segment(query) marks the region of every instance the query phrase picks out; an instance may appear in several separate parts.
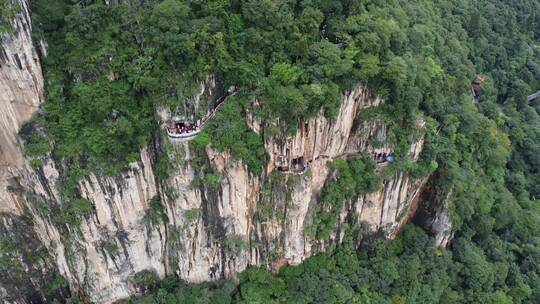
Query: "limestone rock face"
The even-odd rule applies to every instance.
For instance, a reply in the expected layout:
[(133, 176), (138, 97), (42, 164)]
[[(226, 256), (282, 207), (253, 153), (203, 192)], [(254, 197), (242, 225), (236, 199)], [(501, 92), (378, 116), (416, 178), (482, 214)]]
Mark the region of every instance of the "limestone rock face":
[(442, 247), (446, 247), (450, 241), (453, 237), (454, 233), (453, 227), (452, 218), (450, 214), (449, 209), (450, 200), (452, 196), (452, 191), (449, 191), (441, 207), (437, 211), (435, 215), (431, 224), (431, 229), (435, 236), (435, 242), (436, 246)]
[[(364, 125), (360, 127), (361, 131), (354, 132), (353, 127), (358, 113), (363, 109), (378, 106), (383, 101), (378, 97), (370, 98), (369, 91), (360, 85), (356, 89), (342, 94), (342, 104), (338, 116), (334, 118), (326, 118), (322, 112), (314, 119), (302, 122), (300, 122), (298, 130), (295, 136), (285, 140), (273, 138), (265, 141), (265, 145), (270, 157), (270, 160), (267, 167), (267, 171), (272, 171), (277, 165), (281, 161), (280, 157), (285, 159), (287, 163), (302, 156), (306, 162), (310, 162), (320, 158), (323, 159), (332, 159), (340, 157), (347, 153), (369, 152), (361, 149), (368, 146), (367, 141), (374, 133), (381, 132), (384, 137), (385, 126), (381, 124), (376, 124)], [(254, 122), (249, 125), (258, 125)]]
[(24, 162), (17, 134), (24, 123), (28, 121), (37, 110), (43, 98), (43, 80), (38, 52), (33, 46), (29, 6), (29, 2), (25, 0), (15, 1), (19, 8), (18, 13), (12, 22), (13, 34), (0, 34), (0, 172), (0, 212), (19, 213), (21, 206), (17, 198), (4, 191), (10, 184), (10, 179), (21, 174), (24, 167)]
[[(317, 250), (325, 249), (305, 232), (312, 221), (310, 211), (317, 204), (319, 195), (329, 175), (327, 162), (350, 155), (391, 151), (392, 147), (385, 144), (376, 148), (369, 144), (371, 137), (386, 137), (386, 125), (376, 121), (359, 122), (357, 117), (363, 108), (377, 105), (380, 100), (370, 98), (360, 86), (355, 91), (343, 94), (343, 106), (337, 118), (327, 119), (322, 114), (306, 122), (296, 135), (287, 139), (268, 139), (265, 144), (269, 154), (266, 177), (281, 180), (281, 191), (271, 193), (272, 216), (263, 218), (260, 203), (269, 197), (261, 187), (265, 180), (249, 172), (246, 165), (226, 153), (207, 148), (202, 160), (194, 158), (187, 143), (173, 144), (172, 156), (176, 164), (169, 179), (158, 181), (154, 173), (153, 152), (146, 149), (141, 150), (139, 161), (131, 164), (125, 172), (113, 177), (91, 175), (80, 180), (77, 187), (80, 197), (92, 202), (93, 212), (84, 217), (77, 229), (56, 223), (51, 215), (43, 214), (22, 194), (19, 202), (32, 217), (37, 236), (53, 256), (59, 272), (68, 279), (73, 290), (78, 290), (96, 302), (110, 302), (127, 297), (134, 292), (129, 283), (134, 274), (147, 269), (159, 277), (175, 273), (189, 282), (199, 282), (224, 278), (235, 279), (236, 273), (251, 265), (268, 264), (279, 258), (282, 263), (298, 264)], [(390, 238), (398, 230), (404, 216), (425, 180), (416, 180), (403, 173), (398, 173), (384, 181), (382, 188), (376, 192), (360, 196), (343, 210), (342, 220), (347, 213), (352, 213), (374, 230), (382, 229)], [(60, 169), (51, 159), (35, 172), (28, 172), (21, 180), (21, 188), (34, 193), (45, 203), (64, 206), (58, 190)], [(289, 159), (304, 157), (310, 164), (304, 174), (289, 174), (276, 170), (275, 161), (285, 149), (289, 149)], [(411, 158), (416, 160), (424, 142), (420, 138), (411, 144)], [(157, 215), (151, 200), (161, 199), (165, 219)], [(205, 179), (208, 173), (218, 177), (216, 182), (208, 183)], [(206, 164), (205, 168), (194, 167), (196, 161)]]
[[(39, 239), (50, 251), (60, 273), (68, 279), (72, 288), (86, 294), (95, 302), (110, 302), (127, 297), (134, 292), (129, 283), (135, 273), (147, 270), (159, 277), (175, 273), (189, 282), (199, 282), (224, 278), (235, 279), (236, 273), (251, 265), (270, 264), (279, 258), (282, 263), (298, 264), (317, 250), (324, 250), (324, 246), (305, 233), (312, 220), (310, 211), (317, 204), (320, 193), (329, 175), (327, 162), (352, 155), (392, 150), (386, 143), (376, 148), (369, 144), (373, 136), (383, 140), (386, 135), (386, 125), (376, 121), (360, 121), (356, 118), (362, 109), (381, 102), (370, 98), (361, 87), (343, 95), (343, 106), (337, 118), (329, 119), (320, 115), (306, 122), (304, 127), (294, 137), (283, 139), (268, 139), (265, 144), (269, 154), (267, 171), (262, 178), (249, 172), (246, 165), (224, 152), (215, 151), (209, 147), (203, 155), (193, 155), (187, 143), (172, 143), (170, 155), (175, 164), (170, 177), (159, 182), (154, 173), (154, 152), (147, 149), (141, 150), (139, 161), (131, 164), (127, 170), (113, 177), (90, 175), (80, 180), (77, 187), (80, 197), (92, 203), (93, 211), (82, 219), (78, 228), (57, 224), (53, 215), (41, 213), (26, 195), (21, 195), (21, 203), (34, 220), (34, 228)], [(415, 180), (402, 172), (385, 179), (380, 190), (360, 197), (346, 205), (342, 213), (342, 221), (350, 212), (374, 230), (382, 229), (388, 237), (394, 236), (425, 180)], [(43, 203), (64, 206), (59, 191), (60, 168), (51, 160), (47, 160), (40, 169), (21, 178), (23, 193), (33, 192)], [(278, 171), (274, 161), (284, 152), (284, 145), (290, 150), (288, 158), (305, 157), (310, 164), (303, 174), (290, 174)], [(421, 138), (411, 143), (410, 156), (414, 161), (420, 152), (423, 142)], [(270, 193), (262, 188), (266, 178), (278, 181)], [(262, 201), (272, 209), (272, 216), (262, 216)], [(151, 201), (159, 198), (162, 203), (159, 211)], [(214, 182), (207, 182), (208, 175), (216, 177)], [(339, 241), (340, 234), (333, 237)]]
[[(43, 79), (37, 51), (31, 42), (31, 28), (27, 1), (19, 0), (21, 10), (14, 22), (15, 34), (2, 37), (0, 56), (0, 212), (7, 215), (0, 224), (0, 236), (8, 238), (22, 229), (28, 231), (25, 242), (45, 247), (49, 254), (41, 261), (45, 274), (57, 272), (67, 279), (72, 290), (96, 303), (110, 303), (129, 296), (136, 291), (130, 281), (137, 272), (150, 271), (160, 278), (173, 273), (190, 282), (201, 282), (223, 278), (236, 279), (236, 273), (250, 265), (283, 264), (298, 264), (318, 250), (324, 250), (324, 244), (314, 239), (306, 232), (313, 221), (311, 212), (317, 204), (321, 191), (331, 174), (327, 165), (331, 161), (361, 154), (369, 156), (392, 153), (393, 146), (385, 141), (388, 131), (385, 124), (376, 120), (361, 120), (358, 115), (364, 110), (379, 106), (383, 101), (361, 86), (342, 94), (342, 104), (337, 117), (327, 118), (322, 113), (311, 119), (300, 122), (297, 133), (290, 137), (267, 137), (264, 143), (269, 157), (263, 176), (254, 176), (242, 161), (234, 159), (229, 153), (217, 151), (209, 147), (202, 153), (191, 152), (188, 143), (168, 143), (166, 138), (156, 139), (156, 144), (140, 150), (140, 159), (115, 176), (89, 175), (78, 181), (76, 192), (84, 204), (89, 203), (92, 207), (80, 218), (77, 225), (63, 223), (57, 213), (69, 206), (61, 191), (65, 166), (49, 158), (37, 169), (30, 168), (24, 159), (18, 134), (21, 127), (38, 109), (43, 97)], [(404, 173), (397, 173), (385, 179), (379, 191), (361, 196), (346, 204), (341, 213), (341, 222), (350, 214), (374, 230), (381, 230), (389, 237), (394, 237), (417, 199), (425, 179), (415, 179)], [(157, 178), (156, 165), (158, 151), (167, 151), (173, 163), (168, 178)], [(413, 161), (417, 160), (423, 145), (423, 136), (411, 140), (409, 156)], [(265, 124), (247, 112), (247, 122), (257, 134), (264, 132)], [(215, 86), (214, 78), (208, 78), (195, 98), (197, 108), (203, 95), (208, 94), (205, 85)], [(7, 294), (14, 289), (1, 280), (0, 297), (7, 303)], [(9, 302), (28, 303), (32, 299), (19, 290), (19, 298), (9, 298)], [(164, 109), (156, 109), (165, 120), (173, 114)], [(46, 274), (34, 289), (45, 288)], [(336, 231), (332, 241), (339, 242), (341, 235)], [(304, 170), (293, 170), (295, 166), (304, 166)]]
[[(128, 280), (133, 274), (145, 270), (150, 270), (160, 277), (166, 276), (166, 269), (163, 255), (166, 247), (166, 229), (162, 222), (156, 220), (148, 215), (149, 205), (158, 194), (156, 181), (151, 164), (149, 153), (144, 148), (140, 154), (140, 161), (131, 164), (127, 170), (115, 177), (97, 176), (93, 174), (81, 179), (78, 184), (78, 191), (81, 198), (86, 199), (92, 204), (92, 213), (82, 217), (79, 225), (63, 225), (58, 219), (56, 212), (66, 207), (59, 194), (59, 167), (51, 160), (47, 160), (42, 167), (19, 178), (22, 182), (17, 190), (25, 207), (22, 211), (33, 220), (30, 229), (35, 230), (35, 238), (48, 249), (52, 265), (56, 265), (57, 271), (68, 279), (72, 290), (76, 290), (97, 302), (108, 302), (129, 296)], [(47, 208), (43, 212), (40, 208)]]
[[(18, 134), (20, 128), (34, 115), (43, 99), (43, 80), (38, 52), (33, 46), (29, 6), (29, 1), (25, 0), (10, 1), (18, 7), (18, 12), (11, 22), (13, 29), (11, 34), (0, 33), (0, 244), (0, 254), (6, 264), (0, 268), (0, 303), (22, 303), (31, 302), (35, 303), (53, 301), (46, 296), (46, 284), (51, 281), (58, 271), (57, 266), (47, 253), (46, 248), (38, 237), (32, 218), (28, 213), (25, 191), (33, 179), (39, 179), (25, 164)], [(42, 42), (39, 52), (43, 53), (47, 50)], [(66, 295), (66, 290), (60, 290), (60, 295)]]

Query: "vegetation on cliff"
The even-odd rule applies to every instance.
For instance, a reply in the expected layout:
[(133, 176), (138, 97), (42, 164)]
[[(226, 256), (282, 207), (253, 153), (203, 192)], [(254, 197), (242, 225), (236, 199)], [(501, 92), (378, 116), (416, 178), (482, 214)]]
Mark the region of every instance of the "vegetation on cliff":
[[(10, 23), (16, 12), (17, 12), (18, 6), (13, 4), (12, 1), (8, 0), (0, 0), (0, 34), (5, 33), (9, 34), (13, 32), (13, 28)], [(1, 46), (1, 42), (0, 40), (0, 44)]]
[[(397, 144), (396, 165), (401, 170), (410, 166), (404, 156), (419, 113), (437, 122), (431, 126), (419, 166), (412, 171), (425, 175), (436, 169), (428, 188), (445, 193), (453, 188), (450, 207), (456, 233), (448, 250), (433, 248), (431, 238), (419, 227), (409, 227), (394, 242), (372, 239), (357, 231), (361, 225), (351, 226), (345, 244), (310, 259), (298, 267), (284, 267), (276, 277), (260, 269), (249, 269), (240, 275), (240, 284), (236, 289), (227, 284), (216, 287), (188, 286), (171, 279), (155, 284), (155, 291), (132, 302), (153, 303), (193, 302), (198, 303), (419, 303), (534, 303), (540, 296), (540, 211), (536, 199), (540, 193), (540, 125), (538, 100), (528, 104), (526, 96), (540, 87), (540, 2), (531, 0), (386, 1), (370, 0), (324, 1), (219, 0), (209, 1), (126, 1), (121, 5), (105, 6), (102, 1), (83, 1), (73, 5), (71, 1), (34, 1), (34, 22), (50, 44), (50, 56), (46, 59), (47, 97), (43, 122), (50, 144), (33, 147), (38, 155), (49, 146), (55, 156), (84, 169), (106, 168), (105, 172), (115, 172), (134, 159), (139, 148), (149, 143), (156, 130), (155, 106), (185, 103), (208, 74), (215, 74), (224, 87), (235, 84), (241, 89), (237, 99), (216, 118), (217, 124), (197, 143), (231, 150), (237, 158), (245, 159), (255, 173), (264, 164), (260, 138), (238, 119), (247, 108), (264, 120), (280, 119), (285, 123), (283, 133), (294, 132), (298, 119), (315, 115), (321, 108), (329, 118), (337, 113), (340, 93), (361, 82), (387, 101), (375, 115), (390, 125), (390, 140)], [(323, 199), (338, 207), (351, 196), (370, 191), (375, 179), (359, 181), (350, 177), (370, 166), (363, 163), (337, 163), (345, 177), (328, 186)], [(471, 80), (480, 72), (489, 79), (481, 89), (479, 106), (471, 104)], [(327, 237), (335, 212), (322, 212), (318, 233)], [(425, 202), (435, 209), (440, 201)], [(256, 96), (258, 105), (247, 102)], [(362, 240), (362, 250), (355, 250)]]
[(312, 236), (322, 240), (328, 239), (336, 229), (340, 221), (339, 217), (344, 207), (345, 202), (352, 200), (362, 194), (374, 192), (380, 188), (380, 179), (374, 172), (376, 164), (373, 160), (357, 159), (352, 159), (347, 161), (338, 160), (330, 164), (330, 168), (337, 177), (327, 181), (325, 186), (322, 191), (319, 204), (316, 207), (315, 213), (313, 215), (313, 223), (308, 232)]

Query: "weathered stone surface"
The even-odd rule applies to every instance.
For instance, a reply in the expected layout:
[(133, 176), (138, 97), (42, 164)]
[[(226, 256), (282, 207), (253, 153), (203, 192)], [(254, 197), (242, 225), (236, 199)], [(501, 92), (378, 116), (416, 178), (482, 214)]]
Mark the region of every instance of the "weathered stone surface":
[(452, 238), (454, 234), (452, 218), (449, 211), (449, 206), (453, 191), (449, 191), (441, 207), (437, 211), (431, 225), (431, 229), (435, 236), (435, 242), (436, 246), (442, 247), (446, 247)]
[(14, 31), (11, 35), (0, 33), (0, 212), (20, 213), (21, 206), (19, 200), (5, 190), (9, 185), (11, 179), (19, 175), (24, 168), (24, 163), (19, 140), (17, 135), (22, 125), (29, 120), (37, 110), (43, 98), (43, 80), (40, 63), (37, 52), (32, 43), (30, 14), (29, 9), (29, 2), (25, 0), (20, 0), (16, 3), (21, 7), (12, 23)]

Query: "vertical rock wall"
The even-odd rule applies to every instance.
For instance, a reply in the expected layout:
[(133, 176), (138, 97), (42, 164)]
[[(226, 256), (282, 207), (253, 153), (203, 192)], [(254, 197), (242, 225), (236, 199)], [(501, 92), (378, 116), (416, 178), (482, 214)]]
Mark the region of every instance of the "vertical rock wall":
[(15, 31), (10, 35), (0, 33), (0, 169), (0, 212), (21, 213), (21, 206), (18, 200), (5, 190), (9, 185), (10, 179), (21, 174), (20, 170), (24, 170), (24, 163), (23, 156), (17, 135), (22, 125), (29, 120), (37, 110), (43, 98), (43, 80), (40, 63), (37, 52), (32, 43), (32, 37), (29, 2), (25, 0), (20, 0), (15, 3), (20, 7), (12, 24)]
[[(49, 249), (61, 274), (68, 279), (73, 290), (78, 290), (96, 302), (110, 302), (127, 297), (134, 292), (129, 283), (135, 273), (147, 270), (159, 277), (175, 273), (191, 283), (224, 278), (235, 279), (235, 274), (248, 266), (271, 263), (278, 258), (292, 264), (298, 264), (314, 252), (316, 242), (305, 233), (311, 219), (309, 211), (315, 205), (328, 176), (328, 161), (367, 151), (392, 150), (388, 144), (375, 149), (368, 144), (373, 136), (384, 139), (387, 127), (376, 121), (358, 123), (356, 118), (359, 112), (374, 101), (360, 87), (354, 92), (343, 95), (343, 106), (338, 118), (328, 119), (321, 115), (306, 122), (306, 126), (295, 136), (284, 140), (293, 157), (301, 155), (309, 159), (309, 168), (303, 175), (290, 175), (277, 172), (273, 163), (282, 149), (276, 140), (268, 139), (266, 145), (270, 157), (265, 178), (253, 176), (242, 162), (232, 158), (229, 154), (208, 149), (204, 155), (192, 156), (187, 144), (173, 144), (176, 165), (170, 178), (158, 184), (153, 169), (153, 152), (142, 149), (140, 161), (131, 164), (129, 169), (114, 177), (90, 175), (79, 182), (78, 189), (80, 196), (92, 202), (94, 211), (83, 218), (78, 228), (60, 225), (49, 215), (42, 214), (22, 196), (22, 200), (32, 218), (38, 239)], [(342, 212), (357, 214), (359, 221), (368, 223), (373, 230), (382, 229), (390, 234), (396, 229), (424, 180), (415, 180), (399, 172), (385, 181), (380, 191), (360, 197)], [(37, 172), (31, 172), (21, 179), (23, 189), (32, 189), (45, 203), (63, 205), (58, 193), (60, 174), (56, 164), (49, 160)], [(270, 176), (279, 179), (284, 191), (270, 193), (274, 214), (267, 219), (260, 216), (260, 202), (266, 198), (261, 188)], [(166, 220), (150, 220), (154, 211), (149, 202), (156, 197), (162, 198)], [(204, 173), (193, 167), (193, 157), (203, 157), (207, 168)], [(209, 173), (219, 176), (218, 185), (210, 185), (199, 180)], [(421, 150), (422, 139), (411, 144), (411, 158), (416, 159)]]
[(27, 0), (11, 1), (17, 8), (16, 17), (12, 20), (13, 32), (9, 34), (0, 33), (0, 252), (3, 262), (0, 272), (0, 303), (35, 303), (52, 301), (52, 296), (69, 297), (69, 291), (64, 288), (51, 292), (47, 292), (47, 284), (55, 278), (58, 270), (46, 247), (37, 236), (33, 218), (28, 212), (25, 195), (25, 190), (29, 183), (30, 176), (35, 176), (25, 163), (19, 139), (17, 135), (22, 125), (34, 115), (43, 99), (43, 80), (38, 53), (33, 45), (29, 5)]

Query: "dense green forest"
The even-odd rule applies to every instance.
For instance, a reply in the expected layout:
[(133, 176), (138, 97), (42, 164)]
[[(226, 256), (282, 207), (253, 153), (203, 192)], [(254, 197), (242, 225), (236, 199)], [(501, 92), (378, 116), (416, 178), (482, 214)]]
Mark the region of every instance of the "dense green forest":
[[(535, 303), (540, 299), (540, 208), (536, 200), (540, 195), (540, 101), (527, 102), (526, 96), (540, 88), (540, 2), (535, 0), (432, 0), (270, 0), (146, 1), (126, 0), (120, 5), (107, 6), (101, 1), (35, 0), (33, 4), (34, 35), (49, 42), (49, 53), (44, 65), (47, 87), (45, 113), (32, 122), (47, 132), (22, 132), (27, 145), (26, 154), (36, 165), (48, 153), (70, 164), (72, 180), (91, 171), (101, 170), (109, 175), (119, 171), (160, 133), (154, 108), (160, 105), (176, 105), (191, 97), (208, 74), (215, 75), (223, 87), (236, 85), (241, 90), (223, 109), (196, 142), (195, 148), (209, 144), (218, 149), (229, 149), (234, 156), (245, 161), (254, 174), (261, 174), (264, 161), (262, 139), (244, 124), (241, 113), (248, 108), (266, 122), (281, 118), (283, 135), (294, 132), (299, 119), (313, 116), (322, 108), (329, 118), (337, 114), (340, 93), (362, 83), (387, 101), (375, 114), (388, 124), (397, 147), (395, 170), (405, 170), (418, 175), (432, 174), (428, 186), (435, 195), (423, 204), (434, 208), (441, 203), (438, 194), (452, 192), (450, 208), (456, 233), (448, 249), (434, 248), (430, 234), (412, 223), (392, 242), (351, 230), (343, 243), (296, 266), (284, 266), (276, 276), (256, 267), (240, 273), (238, 287), (229, 282), (189, 286), (172, 277), (158, 283), (151, 275), (138, 282), (151, 290), (144, 297), (127, 300), (136, 303)], [(349, 177), (328, 186), (322, 197), (338, 207), (348, 197), (375, 187), (378, 181), (367, 173), (370, 163), (356, 162), (334, 164)], [(408, 164), (405, 155), (416, 117), (427, 116), (429, 128), (425, 147), (418, 165)], [(480, 105), (472, 105), (471, 80), (479, 73), (487, 79), (480, 92)], [(321, 214), (316, 234), (324, 240), (333, 226), (333, 214)], [(248, 102), (255, 97), (261, 102), (256, 106)]]

